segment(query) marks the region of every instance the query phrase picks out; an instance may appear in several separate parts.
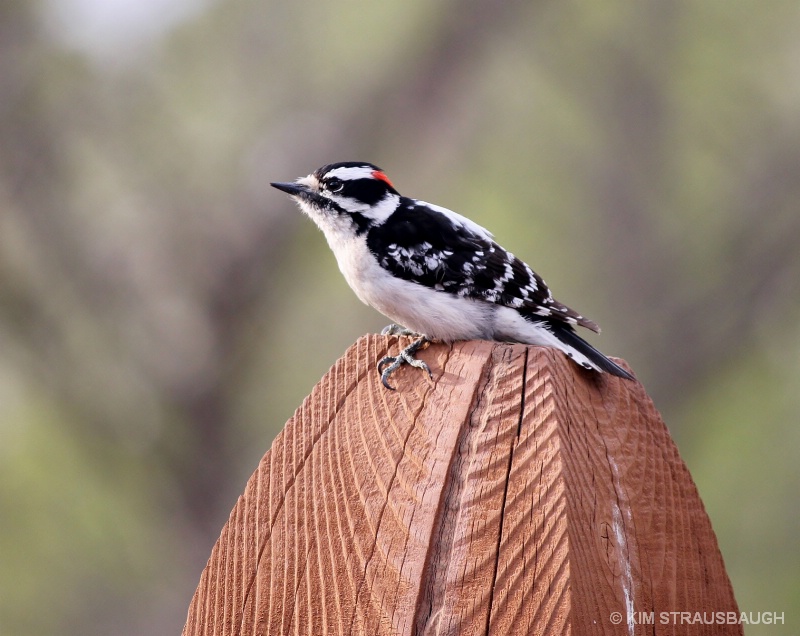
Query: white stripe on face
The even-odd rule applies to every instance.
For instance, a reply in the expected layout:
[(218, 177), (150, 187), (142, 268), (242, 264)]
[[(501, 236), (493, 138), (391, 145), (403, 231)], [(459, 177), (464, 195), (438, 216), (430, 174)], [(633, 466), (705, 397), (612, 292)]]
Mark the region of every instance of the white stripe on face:
[(374, 170), (374, 168), (367, 166), (359, 166), (357, 167), (340, 167), (326, 173), (325, 177), (336, 177), (345, 180), (353, 180), (363, 178), (374, 178), (372, 174)]
[(353, 213), (359, 213), (371, 220), (382, 222), (386, 220), (396, 209), (399, 203), (399, 196), (395, 194), (388, 194), (376, 204), (371, 206), (354, 198), (331, 195), (330, 198), (347, 211)]

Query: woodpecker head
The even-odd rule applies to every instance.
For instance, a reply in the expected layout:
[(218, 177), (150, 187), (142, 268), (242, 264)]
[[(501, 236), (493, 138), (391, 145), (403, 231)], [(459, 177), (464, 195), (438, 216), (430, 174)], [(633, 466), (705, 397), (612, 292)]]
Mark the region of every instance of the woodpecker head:
[(311, 174), (292, 183), (271, 183), (272, 186), (289, 194), (306, 214), (326, 233), (330, 230), (354, 229), (359, 234), (373, 226), (381, 224), (399, 205), (400, 196), (389, 179), (382, 170), (373, 164), (362, 162), (341, 162), (323, 166)]

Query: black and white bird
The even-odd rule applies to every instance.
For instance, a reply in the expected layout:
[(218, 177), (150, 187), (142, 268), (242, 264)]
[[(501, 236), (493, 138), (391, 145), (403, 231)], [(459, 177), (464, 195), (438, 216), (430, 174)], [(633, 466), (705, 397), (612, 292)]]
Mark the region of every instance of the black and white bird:
[(389, 389), (388, 376), (404, 363), (430, 371), (426, 364), (413, 355), (429, 342), (480, 339), (517, 342), (558, 348), (582, 367), (632, 380), (633, 376), (577, 335), (575, 325), (599, 332), (597, 324), (555, 300), (545, 282), (528, 265), (495, 242), (490, 232), (462, 215), (442, 207), (400, 195), (386, 174), (377, 166), (364, 162), (341, 162), (327, 165), (292, 183), (271, 183), (274, 187), (289, 194), (323, 232), (345, 278), (360, 300), (384, 314), (396, 323), (383, 331), (420, 336), (397, 356), (384, 358), (378, 366), (383, 384)]

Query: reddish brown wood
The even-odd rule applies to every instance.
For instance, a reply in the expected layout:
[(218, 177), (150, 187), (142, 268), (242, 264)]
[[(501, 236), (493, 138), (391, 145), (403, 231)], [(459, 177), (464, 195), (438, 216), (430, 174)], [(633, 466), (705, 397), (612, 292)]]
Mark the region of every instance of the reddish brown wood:
[[(661, 612), (697, 612), (718, 623), (713, 613), (738, 611), (715, 537), (696, 488), (668, 432), (640, 384), (580, 370), (556, 350), (478, 341), (432, 346), (421, 354), (435, 373), (431, 383), (418, 370), (403, 368), (393, 378), (398, 390), (392, 393), (381, 387), (374, 365), (398, 339), (369, 335), (357, 341), (314, 388), (262, 459), (215, 545), (189, 609), (184, 635), (316, 634), (742, 634), (739, 625), (689, 625)], [(621, 624), (612, 623), (611, 612), (620, 612)], [(638, 625), (652, 613), (654, 625)]]

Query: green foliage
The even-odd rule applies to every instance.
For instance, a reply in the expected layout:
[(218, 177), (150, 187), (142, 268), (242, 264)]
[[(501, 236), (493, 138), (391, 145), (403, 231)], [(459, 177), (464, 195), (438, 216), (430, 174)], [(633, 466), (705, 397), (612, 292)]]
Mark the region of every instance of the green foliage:
[(148, 501), (144, 493), (158, 488), (157, 474), (149, 472), (140, 455), (124, 452), (120, 446), (85, 438), (69, 415), (69, 410), (28, 387), (3, 407), (3, 441), (0, 459), (0, 549), (3, 573), (0, 579), (0, 633), (17, 635), (59, 633), (64, 623), (80, 625), (87, 619), (83, 614), (90, 609), (100, 610), (88, 593), (93, 592), (136, 599), (159, 573), (158, 559), (166, 554), (158, 548), (163, 518), (159, 517), (157, 501)]
[[(715, 527), (739, 604), (743, 611), (784, 611), (787, 615), (786, 634), (791, 623), (790, 608), (797, 607), (798, 589), (795, 573), (800, 569), (800, 543), (797, 538), (800, 521), (797, 511), (797, 486), (800, 474), (793, 452), (800, 444), (800, 430), (794, 425), (799, 404), (794, 388), (800, 369), (799, 361), (766, 356), (771, 344), (763, 343), (763, 350), (745, 355), (740, 364), (724, 369), (708, 384), (708, 388), (687, 404), (682, 418), (693, 423), (696, 431), (682, 433), (684, 454)], [(783, 633), (780, 627), (763, 626), (750, 628), (746, 633), (768, 633), (771, 629)]]

